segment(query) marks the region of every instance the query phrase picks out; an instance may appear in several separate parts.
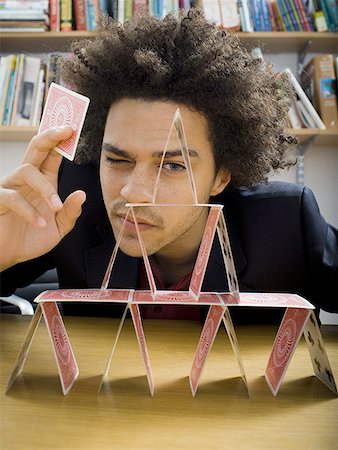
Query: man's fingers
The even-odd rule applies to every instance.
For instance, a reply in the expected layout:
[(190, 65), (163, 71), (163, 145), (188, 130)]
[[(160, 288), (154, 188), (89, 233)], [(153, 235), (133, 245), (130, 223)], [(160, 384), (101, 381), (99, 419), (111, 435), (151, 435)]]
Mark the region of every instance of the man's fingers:
[(30, 223), (43, 229), (46, 225), (46, 221), (33, 206), (33, 205), (22, 196), (17, 191), (8, 189), (4, 189), (0, 191), (0, 214), (3, 214), (9, 211), (13, 211)]
[(75, 224), (77, 219), (81, 214), (82, 210), (82, 206), (86, 199), (86, 195), (85, 192), (79, 190), (74, 192), (67, 197), (65, 201), (62, 209), (57, 213), (56, 218), (57, 224), (62, 238), (73, 228)]
[[(67, 139), (72, 135), (73, 131), (72, 127), (61, 127), (57, 129), (50, 129), (43, 132), (33, 137), (29, 144), (26, 152), (24, 158), (23, 163), (28, 163), (33, 165), (39, 169), (41, 165), (44, 162), (51, 151), (58, 143), (63, 141)], [(55, 152), (51, 152), (55, 158), (59, 165), (62, 158), (62, 156)]]
[(47, 202), (51, 209), (56, 211), (62, 209), (62, 203), (59, 197), (55, 186), (35, 167), (30, 164), (25, 164), (20, 166), (10, 175), (3, 178), (1, 184), (3, 188), (12, 190), (29, 187), (40, 198)]

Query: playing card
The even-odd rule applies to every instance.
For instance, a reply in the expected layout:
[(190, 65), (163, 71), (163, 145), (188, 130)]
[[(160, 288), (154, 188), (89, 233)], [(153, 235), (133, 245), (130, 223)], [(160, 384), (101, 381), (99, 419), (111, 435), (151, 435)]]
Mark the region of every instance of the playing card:
[(221, 247), (224, 263), (226, 270), (229, 290), (239, 301), (239, 286), (232, 253), (229, 239), (226, 225), (225, 220), (223, 214), (220, 214), (217, 229), (217, 231)]
[(90, 100), (86, 97), (70, 90), (55, 83), (51, 83), (48, 93), (39, 128), (38, 133), (45, 131), (46, 129), (64, 126), (71, 126), (74, 130), (72, 136), (68, 139), (60, 143), (55, 149), (57, 151), (69, 160), (73, 160), (74, 158), (79, 139)]
[(179, 109), (177, 109), (174, 116), (169, 132), (168, 136), (162, 156), (159, 168), (157, 177), (154, 188), (152, 199), (152, 203), (155, 204), (156, 202), (157, 193), (160, 182), (160, 178), (164, 162), (168, 147), (170, 141), (173, 142), (173, 137), (172, 135), (174, 127), (178, 141), (177, 143), (181, 151), (183, 158), (190, 187), (194, 204), (198, 204), (197, 194), (192, 170), (190, 159), (189, 151), (184, 130), (182, 118)]
[(195, 355), (189, 378), (190, 385), (191, 387), (192, 395), (195, 396), (203, 369), (205, 365), (206, 360), (214, 341), (222, 319), (225, 310), (221, 307), (216, 305), (210, 307), (205, 323), (203, 327)]
[(317, 321), (316, 317), (313, 311), (312, 311), (308, 320), (304, 328), (304, 335), (310, 355), (314, 371), (316, 375), (319, 379), (321, 381), (334, 392), (337, 394), (337, 387), (329, 361), (324, 345), (323, 341)]
[(136, 216), (135, 217), (134, 209), (135, 208), (131, 207), (131, 211), (134, 223), (135, 223), (136, 229), (141, 250), (145, 266), (145, 268), (149, 285), (153, 298), (155, 297), (156, 293), (157, 290), (153, 273), (149, 260), (147, 253), (139, 228)]
[(189, 151), (184, 130), (181, 114), (179, 109), (177, 109), (174, 118), (174, 124), (180, 145), (180, 147), (183, 157), (188, 176), (189, 181), (191, 189), (193, 200), (195, 204), (198, 204), (197, 194), (193, 174), (190, 160)]
[(151, 366), (150, 365), (150, 361), (143, 328), (139, 309), (138, 305), (132, 303), (129, 307), (130, 309), (133, 323), (137, 337), (139, 346), (143, 360), (145, 365), (148, 382), (152, 397), (154, 393), (154, 383)]
[(255, 293), (247, 292), (242, 292), (239, 294), (240, 300), (239, 304), (242, 306), (273, 307), (293, 307), (309, 309), (314, 309), (314, 306), (305, 299), (297, 294), (285, 293), (269, 293), (253, 292)]
[(226, 307), (224, 311), (223, 320), (229, 339), (232, 348), (236, 358), (240, 370), (241, 376), (243, 379), (247, 388), (249, 394), (249, 390), (247, 381), (244, 367), (241, 355), (239, 349), (238, 341), (230, 314), (229, 309)]
[(110, 355), (104, 372), (99, 385), (98, 392), (99, 393), (101, 389), (103, 383), (109, 372), (109, 370), (114, 352), (121, 332), (126, 316), (129, 307), (130, 306), (126, 305), (121, 319), (118, 327)]
[(206, 269), (209, 259), (211, 249), (213, 242), (218, 220), (220, 214), (221, 208), (213, 205), (210, 209), (207, 221), (197, 257), (193, 271), (190, 283), (189, 290), (190, 294), (193, 295), (196, 300), (198, 300), (205, 274)]
[(101, 289), (107, 289), (111, 275), (115, 261), (122, 237), (124, 232), (125, 226), (126, 221), (131, 214), (131, 210), (132, 209), (128, 208), (120, 231), (117, 239), (109, 262), (106, 271), (101, 285)]
[(292, 308), (288, 308), (284, 316), (276, 336), (271, 354), (270, 355), (265, 374), (266, 380), (274, 396), (277, 395), (279, 388), (295, 349), (303, 332), (304, 326), (309, 316), (310, 311), (306, 309)]
[(52, 344), (60, 378), (63, 394), (67, 395), (79, 375), (79, 371), (64, 324), (58, 308), (56, 302), (50, 302), (48, 303), (41, 303), (41, 305), (47, 328)]
[(33, 301), (37, 303), (52, 302), (86, 302), (84, 301), (93, 302), (126, 302), (131, 300), (134, 291), (127, 289), (60, 289), (58, 290), (48, 290), (38, 295), (38, 297)]
[(42, 315), (41, 308), (39, 304), (36, 309), (35, 313), (31, 321), (23, 343), (17, 358), (11, 375), (6, 389), (6, 393), (8, 392), (15, 380), (21, 373), (24, 367), (25, 362), (27, 358), (31, 345)]

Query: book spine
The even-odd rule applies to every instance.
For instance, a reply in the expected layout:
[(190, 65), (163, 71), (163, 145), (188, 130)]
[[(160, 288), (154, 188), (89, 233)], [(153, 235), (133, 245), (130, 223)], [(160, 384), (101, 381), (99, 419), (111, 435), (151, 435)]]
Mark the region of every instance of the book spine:
[(50, 31), (60, 31), (60, 5), (59, 0), (50, 0), (49, 6), (50, 16)]
[(273, 1), (271, 4), (274, 14), (275, 18), (277, 31), (286, 31), (286, 29), (282, 16), (279, 6), (277, 2), (278, 1)]
[(260, 0), (262, 16), (263, 17), (264, 31), (272, 31), (271, 23), (270, 19), (269, 8), (268, 10), (267, 0)]
[(285, 0), (278, 0), (279, 5), (282, 13), (283, 20), (285, 24), (287, 32), (288, 31), (295, 31), (294, 27), (291, 20), (287, 7)]
[(10, 113), (12, 105), (15, 86), (16, 67), (17, 63), (17, 57), (14, 55), (12, 55), (10, 70), (10, 74), (8, 88), (7, 98), (5, 106), (4, 115), (2, 123), (2, 125), (6, 126), (9, 125)]
[(87, 6), (86, 11), (87, 25), (87, 29), (90, 30), (95, 30), (96, 28), (96, 21), (95, 4), (95, 0), (86, 0), (86, 4)]
[(134, 0), (133, 5), (133, 14), (136, 14), (141, 10), (147, 7), (147, 0)]
[(18, 68), (18, 72), (16, 84), (12, 111), (10, 119), (10, 123), (9, 123), (11, 126), (14, 125), (14, 121), (16, 116), (17, 108), (19, 99), (19, 95), (21, 90), (22, 81), (24, 68), (25, 57), (24, 53), (19, 56)]
[(295, 4), (302, 27), (305, 31), (313, 31), (313, 29), (311, 29), (310, 22), (309, 24), (308, 18), (305, 12), (304, 6), (302, 2), (302, 0), (295, 0)]
[(332, 26), (332, 30), (333, 32), (337, 32), (338, 30), (338, 5), (336, 0), (324, 0), (324, 2), (326, 5), (329, 17), (330, 17)]
[(124, 21), (124, 0), (118, 0), (118, 21), (122, 24)]
[(133, 0), (125, 0), (124, 9), (124, 20), (128, 20), (132, 18), (133, 12)]
[(306, 29), (303, 29), (300, 19), (298, 15), (297, 10), (295, 6), (294, 0), (285, 0), (287, 7), (289, 12), (290, 18), (294, 27), (296, 31), (303, 31)]
[(251, 0), (252, 4), (252, 8), (254, 24), (255, 31), (263, 31), (263, 25), (261, 17), (261, 13), (260, 9), (259, 0)]
[(60, 0), (60, 31), (63, 32), (67, 32), (72, 30), (72, 0)]
[(86, 17), (86, 13), (85, 0), (74, 0), (74, 12), (75, 24), (76, 30), (87, 30)]
[(325, 19), (328, 30), (330, 32), (334, 31), (333, 29), (333, 25), (331, 21), (331, 17), (330, 17), (326, 2), (323, 0), (319, 0), (319, 3), (322, 10), (324, 14)]

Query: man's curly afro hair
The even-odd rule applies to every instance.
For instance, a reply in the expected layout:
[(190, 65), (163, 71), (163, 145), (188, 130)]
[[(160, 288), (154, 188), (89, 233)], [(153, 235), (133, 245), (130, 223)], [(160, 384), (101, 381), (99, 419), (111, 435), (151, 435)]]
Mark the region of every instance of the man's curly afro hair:
[(163, 19), (155, 18), (144, 12), (122, 25), (104, 14), (100, 18), (94, 39), (75, 41), (70, 45), (75, 56), (64, 63), (62, 78), (76, 91), (89, 97), (91, 101), (77, 155), (77, 162), (99, 161), (106, 118), (111, 104), (123, 98), (139, 98), (151, 101), (169, 101), (183, 104), (205, 115), (208, 122), (210, 140), (214, 153), (216, 169), (224, 168), (231, 172), (232, 182), (236, 185), (248, 186), (266, 180), (271, 171), (287, 167), (295, 163), (294, 149), (295, 139), (285, 134), (288, 107), (287, 84), (280, 75), (274, 73), (270, 65), (263, 64), (248, 52), (234, 33), (224, 31), (209, 23), (205, 18), (203, 12), (192, 8), (188, 13), (182, 13), (178, 18), (170, 15)]

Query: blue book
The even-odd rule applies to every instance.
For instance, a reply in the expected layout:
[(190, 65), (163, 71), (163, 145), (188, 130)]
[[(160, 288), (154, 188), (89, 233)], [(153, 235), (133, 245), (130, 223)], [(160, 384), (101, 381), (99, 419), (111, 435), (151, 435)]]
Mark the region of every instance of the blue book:
[(331, 21), (333, 30), (332, 28), (333, 33), (338, 31), (338, 6), (336, 0), (324, 0), (324, 4), (325, 2)]
[(284, 23), (287, 32), (288, 31), (294, 31), (294, 29), (291, 22), (286, 6), (285, 1), (283, 0), (277, 0), (278, 5), (281, 12)]
[(266, 0), (261, 0), (261, 8), (263, 20), (264, 27), (264, 31), (272, 31), (270, 15)]
[(255, 31), (263, 31), (263, 23), (261, 15), (260, 1), (258, 0), (251, 0), (252, 4), (252, 9), (254, 25)]

